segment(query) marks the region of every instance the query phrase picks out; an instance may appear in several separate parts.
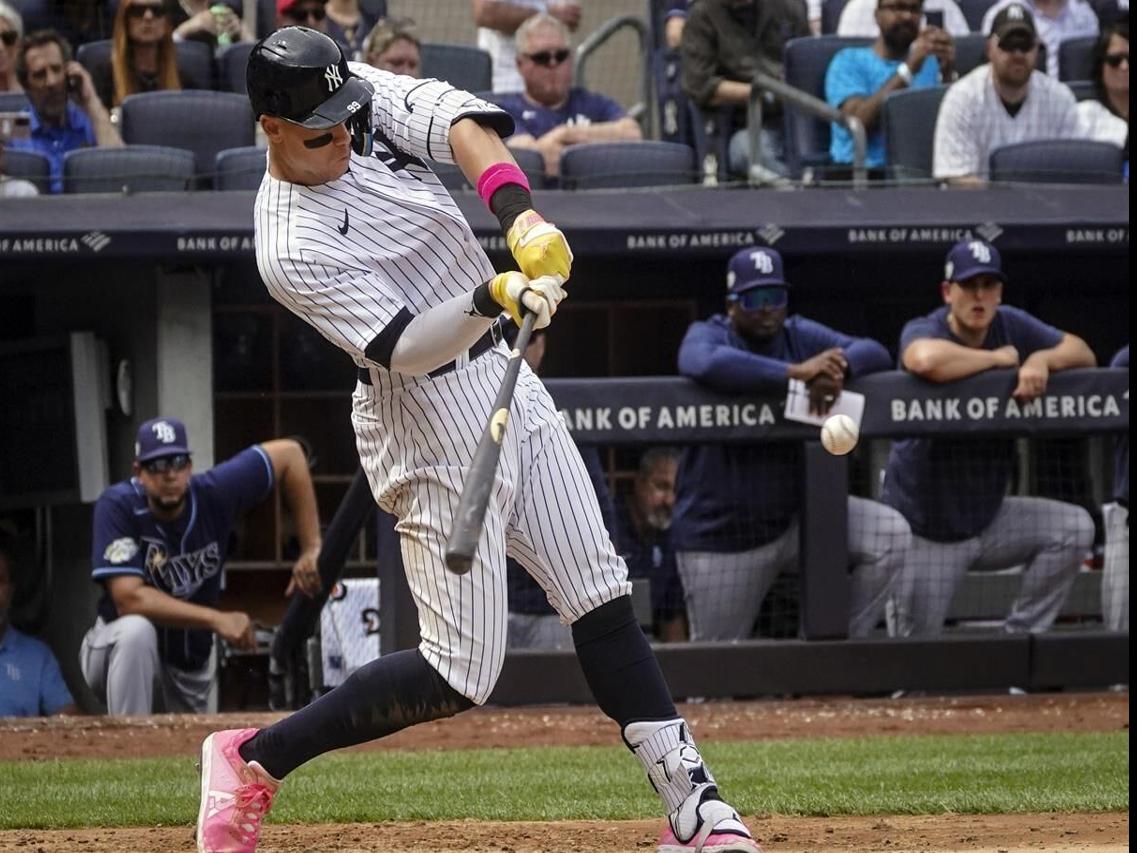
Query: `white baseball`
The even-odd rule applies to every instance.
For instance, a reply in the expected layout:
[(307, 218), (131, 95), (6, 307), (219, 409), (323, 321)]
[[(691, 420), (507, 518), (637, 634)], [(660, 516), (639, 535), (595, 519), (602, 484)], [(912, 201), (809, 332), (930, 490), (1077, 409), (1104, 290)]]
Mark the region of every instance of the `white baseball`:
[(852, 451), (858, 442), (859, 432), (856, 423), (846, 414), (837, 414), (826, 419), (821, 428), (821, 442), (825, 449), (833, 455), (845, 455)]

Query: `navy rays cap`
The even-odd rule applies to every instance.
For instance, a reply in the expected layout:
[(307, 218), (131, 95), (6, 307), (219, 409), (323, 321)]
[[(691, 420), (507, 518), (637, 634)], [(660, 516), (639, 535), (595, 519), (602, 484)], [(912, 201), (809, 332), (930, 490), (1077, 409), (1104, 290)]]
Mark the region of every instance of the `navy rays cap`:
[(1000, 254), (995, 247), (981, 240), (966, 240), (955, 244), (947, 255), (944, 273), (945, 280), (949, 281), (962, 282), (981, 274), (990, 274), (1005, 283), (1006, 277), (1002, 270)]
[(729, 294), (737, 294), (753, 288), (774, 286), (787, 287), (789, 283), (784, 280), (782, 258), (776, 250), (769, 248), (752, 248), (739, 251), (729, 261), (727, 277), (727, 289)]
[(145, 462), (153, 459), (181, 454), (190, 454), (185, 425), (178, 419), (167, 417), (161, 417), (146, 421), (139, 427), (135, 445), (135, 457), (138, 462)]

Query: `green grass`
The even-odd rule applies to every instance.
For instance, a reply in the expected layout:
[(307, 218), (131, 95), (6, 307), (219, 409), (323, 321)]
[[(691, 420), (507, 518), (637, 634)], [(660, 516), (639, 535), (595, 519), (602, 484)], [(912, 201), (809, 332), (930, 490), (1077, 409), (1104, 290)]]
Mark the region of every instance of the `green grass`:
[[(1128, 809), (1128, 732), (1047, 735), (1035, 734), (773, 741), (707, 744), (703, 750), (730, 801), (744, 814), (760, 812), (815, 815), (1108, 811)], [(325, 756), (293, 773), (276, 801), (271, 817), (274, 822), (334, 822), (459, 819), (533, 820), (646, 818), (659, 815), (659, 803), (645, 781), (639, 763), (620, 747), (369, 752)], [(30, 828), (189, 824), (195, 819), (199, 787), (193, 757), (158, 759), (0, 763), (0, 828)]]

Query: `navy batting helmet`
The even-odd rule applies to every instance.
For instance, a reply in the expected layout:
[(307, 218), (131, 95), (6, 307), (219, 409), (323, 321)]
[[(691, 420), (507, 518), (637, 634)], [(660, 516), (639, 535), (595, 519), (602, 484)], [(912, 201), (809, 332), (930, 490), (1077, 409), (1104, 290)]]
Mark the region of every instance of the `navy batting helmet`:
[(246, 68), (247, 90), (255, 116), (270, 115), (309, 129), (327, 129), (348, 121), (353, 137), (353, 145), (359, 153), (366, 153), (360, 149), (370, 138), (370, 108), (374, 89), (371, 83), (351, 72), (341, 49), (333, 39), (323, 33), (304, 27), (293, 26), (280, 29), (258, 42), (251, 51)]

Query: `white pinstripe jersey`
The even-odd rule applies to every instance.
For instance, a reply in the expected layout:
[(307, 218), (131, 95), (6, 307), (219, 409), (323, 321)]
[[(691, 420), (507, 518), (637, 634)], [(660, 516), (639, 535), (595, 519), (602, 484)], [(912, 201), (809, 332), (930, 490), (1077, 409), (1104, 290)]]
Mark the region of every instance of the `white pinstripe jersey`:
[(255, 239), (258, 267), (271, 296), (364, 366), (386, 370), (365, 357), (366, 346), (395, 319), (400, 330), (408, 317), (468, 291), (494, 276), (494, 270), (455, 202), (424, 161), (454, 162), (448, 140), (451, 124), (463, 115), (506, 114), (495, 106), (438, 80), (418, 80), (382, 71), (360, 63), (349, 63), (350, 70), (373, 83), (372, 122), (375, 132), (374, 152), (366, 158), (352, 152), (348, 171), (336, 181), (308, 187), (278, 180), (265, 172), (255, 203)]
[(984, 63), (952, 85), (945, 95), (938, 114), (934, 138), (933, 174), (936, 179), (974, 175), (984, 178), (988, 177), (990, 153), (999, 146), (1034, 140), (1075, 138), (1078, 132), (1078, 118), (1075, 99), (1069, 88), (1039, 71), (1032, 71), (1026, 99), (1018, 113), (1012, 117), (1003, 105), (992, 80), (990, 65)]

